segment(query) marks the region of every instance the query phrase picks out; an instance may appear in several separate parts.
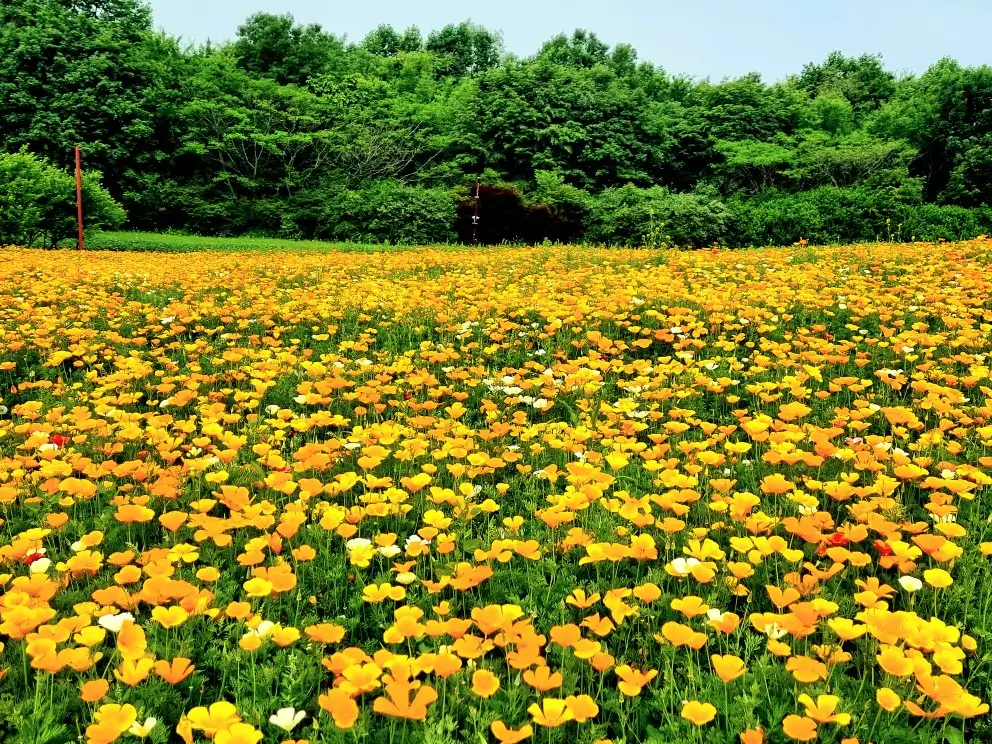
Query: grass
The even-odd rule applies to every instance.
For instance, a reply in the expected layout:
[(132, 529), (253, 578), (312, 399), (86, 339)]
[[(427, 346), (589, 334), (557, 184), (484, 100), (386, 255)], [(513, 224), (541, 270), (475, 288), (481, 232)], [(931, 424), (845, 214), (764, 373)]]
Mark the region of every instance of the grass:
[(86, 238), (86, 249), (104, 251), (184, 253), (208, 250), (214, 251), (259, 253), (303, 250), (317, 252), (369, 252), (418, 250), (412, 246), (375, 245), (367, 244), (301, 240), (244, 236), (238, 237), (212, 237), (167, 233), (110, 231), (96, 233)]

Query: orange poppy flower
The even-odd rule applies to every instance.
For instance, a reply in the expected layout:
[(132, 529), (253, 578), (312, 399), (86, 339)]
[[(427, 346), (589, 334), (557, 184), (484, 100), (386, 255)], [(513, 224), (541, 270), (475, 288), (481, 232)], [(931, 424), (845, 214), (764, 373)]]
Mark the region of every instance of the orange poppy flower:
[(739, 735), (740, 744), (764, 744), (764, 731), (759, 728), (746, 730)]
[(544, 698), (539, 706), (536, 702), (528, 707), (528, 711), (531, 715), (534, 723), (542, 727), (555, 728), (575, 719), (574, 714), (563, 699), (551, 698)]
[(646, 685), (657, 676), (658, 672), (654, 669), (643, 671), (637, 670), (626, 664), (615, 667), (614, 672), (620, 679), (618, 686), (619, 691), (628, 697), (634, 697), (638, 696), (645, 685)]
[(828, 670), (825, 664), (817, 660), (804, 656), (792, 656), (786, 663), (786, 669), (791, 672), (793, 676), (798, 682), (807, 683), (811, 683), (828, 678)]
[(711, 704), (697, 701), (689, 701), (684, 703), (681, 712), (681, 717), (689, 721), (697, 726), (702, 726), (710, 722), (715, 718), (717, 711), (716, 707)]
[(206, 737), (213, 738), (218, 731), (229, 727), (241, 721), (234, 705), (225, 701), (218, 701), (207, 707), (200, 706), (192, 709), (185, 715), (191, 728), (202, 731)]
[(561, 673), (557, 672), (552, 673), (548, 666), (541, 666), (536, 669), (531, 669), (524, 672), (523, 677), (524, 682), (540, 692), (545, 692), (560, 687), (563, 681), (563, 677)]
[(567, 707), (572, 713), (575, 721), (581, 724), (594, 717), (599, 714), (599, 707), (589, 695), (584, 694), (576, 696), (569, 696), (565, 698), (565, 703)]
[(404, 680), (399, 680), (384, 685), (386, 696), (376, 698), (373, 704), (373, 711), (387, 716), (422, 721), (427, 717), (428, 707), (438, 699), (437, 692), (430, 686)]
[(789, 715), (782, 721), (782, 728), (785, 735), (791, 739), (804, 742), (811, 741), (817, 737), (817, 725), (815, 721), (809, 718), (796, 715)]
[(711, 655), (711, 661), (717, 675), (724, 683), (728, 683), (742, 676), (748, 671), (742, 659), (733, 655)]
[(484, 698), (488, 698), (495, 694), (500, 688), (500, 681), (498, 677), (488, 670), (481, 669), (474, 672), (472, 679), (472, 692), (478, 696)]
[(502, 721), (496, 720), (491, 724), (490, 729), (500, 744), (516, 744), (531, 737), (533, 733), (533, 729), (530, 725), (526, 725), (518, 729), (508, 729)]
[(88, 681), (82, 685), (81, 692), (81, 699), (85, 702), (90, 703), (95, 702), (105, 697), (109, 690), (109, 683), (104, 679), (97, 679)]
[(190, 659), (182, 657), (176, 657), (170, 662), (163, 660), (156, 661), (153, 666), (155, 673), (166, 682), (171, 685), (177, 684), (188, 677), (195, 671), (196, 667), (192, 664)]

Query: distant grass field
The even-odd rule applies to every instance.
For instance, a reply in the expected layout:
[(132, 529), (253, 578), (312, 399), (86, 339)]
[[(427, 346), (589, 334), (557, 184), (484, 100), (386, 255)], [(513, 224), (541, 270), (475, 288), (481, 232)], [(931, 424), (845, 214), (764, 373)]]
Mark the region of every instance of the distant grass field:
[(86, 249), (93, 250), (139, 252), (143, 251), (183, 253), (207, 250), (238, 252), (275, 252), (288, 250), (365, 252), (414, 250), (414, 246), (403, 246), (298, 240), (254, 237), (245, 236), (232, 238), (160, 233), (132, 232), (100, 232), (86, 238)]

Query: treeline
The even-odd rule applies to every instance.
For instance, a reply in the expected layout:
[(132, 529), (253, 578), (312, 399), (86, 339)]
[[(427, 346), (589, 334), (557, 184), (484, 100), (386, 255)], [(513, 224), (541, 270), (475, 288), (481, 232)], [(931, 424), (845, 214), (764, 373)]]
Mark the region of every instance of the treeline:
[(430, 32), (381, 26), (357, 44), (287, 16), (256, 14), (247, 19), (230, 43), (190, 45), (154, 29), (151, 10), (139, 0), (10, 0), (0, 7), (0, 152), (30, 152), (65, 170), (78, 143), (112, 197), (124, 207), (130, 228), (364, 241), (435, 242), (470, 239), (473, 183), (481, 178), (480, 241), (582, 241), (623, 244), (736, 245), (898, 239), (968, 238), (992, 228), (992, 67), (966, 68), (946, 58), (919, 76), (896, 76), (875, 56), (849, 57), (836, 53), (783, 81), (767, 84), (756, 74), (717, 83), (672, 76), (623, 43), (611, 48), (586, 30), (553, 38), (532, 56), (521, 58), (505, 52), (499, 34), (467, 22)]

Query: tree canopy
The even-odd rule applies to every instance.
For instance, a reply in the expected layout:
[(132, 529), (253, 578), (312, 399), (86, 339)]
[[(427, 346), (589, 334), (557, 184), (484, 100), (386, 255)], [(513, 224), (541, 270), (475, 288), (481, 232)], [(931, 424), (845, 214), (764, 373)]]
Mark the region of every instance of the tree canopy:
[[(140, 0), (17, 0), (0, 5), (0, 152), (32, 152), (58, 168), (69, 168), (73, 146), (83, 145), (87, 166), (102, 171), (106, 188), (126, 209), (134, 228), (327, 237), (355, 234), (360, 220), (379, 214), (362, 234), (384, 240), (425, 240), (460, 234), (471, 183), (480, 177), (489, 190), (493, 240), (581, 239), (641, 243), (663, 223), (674, 242), (691, 244), (873, 239), (904, 224), (918, 237), (961, 237), (988, 224), (992, 198), (992, 69), (939, 60), (922, 76), (894, 75), (877, 55), (848, 56), (836, 51), (782, 81), (768, 82), (755, 73), (716, 82), (672, 76), (623, 43), (611, 47), (589, 29), (559, 34), (525, 58), (506, 53), (499, 33), (466, 21), (429, 31), (380, 25), (357, 43), (288, 14), (254, 13), (229, 42), (188, 46), (154, 29), (152, 13)], [(425, 227), (434, 219), (449, 220), (437, 229)]]

